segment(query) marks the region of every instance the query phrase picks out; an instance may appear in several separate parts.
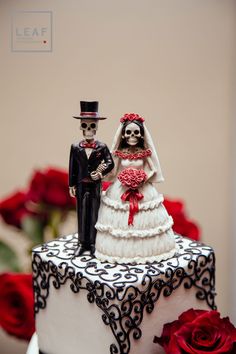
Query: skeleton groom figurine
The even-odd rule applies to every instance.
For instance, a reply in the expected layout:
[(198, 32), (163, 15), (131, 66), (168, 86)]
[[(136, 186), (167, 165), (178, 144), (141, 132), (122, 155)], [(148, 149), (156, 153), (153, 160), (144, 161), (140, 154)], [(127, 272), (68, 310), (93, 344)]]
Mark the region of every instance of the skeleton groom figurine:
[(78, 236), (78, 246), (75, 252), (75, 256), (80, 256), (87, 250), (94, 256), (95, 248), (96, 231), (95, 226), (97, 220), (100, 201), (101, 179), (114, 168), (114, 163), (111, 155), (107, 147), (104, 143), (94, 140), (98, 127), (98, 121), (107, 119), (98, 115), (98, 101), (93, 102), (81, 101), (80, 103), (81, 111), (80, 115), (72, 118), (81, 119), (80, 128), (83, 132), (84, 139), (78, 143), (72, 144), (70, 153), (69, 172), (69, 191), (71, 196), (76, 197), (77, 201)]

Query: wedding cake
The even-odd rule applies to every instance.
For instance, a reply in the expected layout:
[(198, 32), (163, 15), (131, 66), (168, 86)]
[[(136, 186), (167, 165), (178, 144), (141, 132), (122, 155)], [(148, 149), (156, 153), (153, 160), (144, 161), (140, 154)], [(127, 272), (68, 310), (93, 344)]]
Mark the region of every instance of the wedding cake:
[[(215, 309), (214, 297), (215, 263), (214, 253), (211, 248), (174, 233), (172, 227), (173, 221), (163, 205), (163, 196), (158, 192), (155, 184), (164, 181), (158, 157), (150, 134), (144, 123), (144, 118), (134, 113), (124, 115), (120, 120), (120, 124), (114, 139), (111, 154), (105, 144), (94, 139), (98, 125), (98, 119), (106, 119), (98, 115), (98, 102), (87, 102), (81, 101), (81, 114), (74, 117), (81, 120), (84, 140), (71, 146), (69, 177), (70, 195), (77, 198), (78, 226), (78, 233), (62, 237), (33, 249), (33, 271), (35, 302), (36, 324), (40, 353), (49, 354), (95, 354), (154, 354), (162, 353), (162, 349), (153, 343), (154, 336), (160, 335), (164, 324), (173, 321), (184, 311), (190, 308), (207, 309)], [(110, 187), (101, 195), (101, 181), (104, 177), (111, 181)]]
[(115, 353), (124, 354), (163, 353), (162, 348), (152, 342), (155, 335), (160, 335), (164, 324), (173, 321), (184, 311), (190, 308), (207, 309), (215, 309), (214, 297), (215, 259), (213, 250), (209, 247), (181, 236), (174, 236), (180, 251), (173, 257), (158, 263), (134, 264), (113, 264), (101, 261), (88, 255), (80, 257), (74, 257), (74, 253), (77, 243), (77, 234), (63, 237), (35, 248), (33, 252), (33, 268), (35, 301), (36, 327), (40, 352), (46, 354), (75, 354), (79, 353), (90, 354), (104, 354)]

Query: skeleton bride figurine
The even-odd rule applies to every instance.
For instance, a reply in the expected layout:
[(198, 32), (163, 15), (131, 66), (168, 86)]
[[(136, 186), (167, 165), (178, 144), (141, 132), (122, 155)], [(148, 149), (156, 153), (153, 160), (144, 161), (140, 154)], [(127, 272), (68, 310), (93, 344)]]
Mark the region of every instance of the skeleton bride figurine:
[(172, 229), (173, 221), (162, 204), (163, 200), (163, 195), (158, 193), (153, 184), (164, 181), (162, 174), (158, 158), (151, 136), (144, 123), (144, 118), (135, 113), (130, 113), (123, 116), (120, 120), (121, 123), (117, 131), (113, 142), (112, 151), (115, 167), (110, 176), (110, 180), (114, 183), (103, 193), (96, 227), (97, 231), (95, 256), (102, 261), (107, 261), (113, 263), (141, 263), (159, 261), (167, 259), (173, 256), (177, 250), (174, 234)]

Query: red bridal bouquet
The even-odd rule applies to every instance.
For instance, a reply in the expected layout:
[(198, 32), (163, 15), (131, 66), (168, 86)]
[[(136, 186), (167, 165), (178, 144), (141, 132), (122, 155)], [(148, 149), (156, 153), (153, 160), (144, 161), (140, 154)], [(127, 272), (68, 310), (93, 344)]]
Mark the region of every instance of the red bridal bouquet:
[(221, 353), (236, 354), (236, 329), (227, 316), (226, 318), (220, 318), (220, 313), (216, 311), (210, 311), (189, 309), (179, 316), (178, 320), (165, 324), (163, 330), (161, 337), (154, 337), (154, 343), (160, 344), (164, 349), (166, 354), (201, 354), (210, 353), (219, 354)]
[(139, 208), (138, 205), (138, 201), (142, 199), (143, 198), (143, 194), (139, 192), (137, 188), (147, 179), (147, 175), (146, 175), (145, 171), (132, 168), (128, 168), (119, 173), (118, 178), (122, 185), (130, 189), (124, 192), (121, 196), (122, 201), (129, 201), (130, 207), (129, 212), (128, 225), (133, 225), (134, 215), (134, 214), (138, 212)]
[(142, 183), (146, 180), (147, 176), (145, 172), (145, 171), (132, 168), (128, 168), (119, 173), (118, 178), (122, 185), (128, 187), (128, 188), (137, 189), (140, 185)]

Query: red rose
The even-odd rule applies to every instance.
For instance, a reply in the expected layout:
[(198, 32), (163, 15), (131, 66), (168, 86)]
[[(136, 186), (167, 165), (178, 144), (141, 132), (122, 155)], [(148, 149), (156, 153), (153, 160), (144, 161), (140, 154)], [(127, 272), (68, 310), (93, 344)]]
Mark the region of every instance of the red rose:
[(36, 171), (31, 180), (28, 195), (29, 199), (36, 203), (40, 203), (60, 208), (65, 208), (67, 209), (74, 208), (75, 204), (75, 198), (71, 198), (69, 194), (68, 181), (68, 173), (64, 171), (57, 169), (50, 168), (44, 171)]
[(29, 274), (15, 274), (5, 273), (0, 275), (0, 325), (4, 330), (10, 334), (22, 339), (29, 340), (34, 332), (35, 331), (34, 310), (34, 304), (32, 284), (32, 276)]
[(133, 113), (127, 113), (125, 114), (124, 115), (124, 116), (120, 118), (120, 122), (122, 123), (126, 121), (130, 121), (137, 120), (143, 122), (144, 122), (144, 118), (142, 117), (137, 114)]
[(5, 222), (8, 224), (21, 228), (21, 222), (23, 217), (27, 215), (32, 214), (27, 209), (25, 204), (26, 202), (26, 193), (25, 193), (21, 191), (16, 192), (0, 202), (0, 214)]
[(166, 354), (202, 354), (213, 353), (217, 354), (224, 353), (229, 353), (233, 354), (236, 353), (236, 329), (230, 321), (228, 317), (224, 318), (220, 318), (219, 312), (215, 311), (196, 310), (190, 309), (179, 316), (179, 319), (170, 323), (164, 325), (161, 337), (155, 337), (154, 342), (159, 344), (164, 347)]
[(183, 202), (178, 200), (172, 201), (168, 199), (164, 199), (164, 206), (166, 207), (167, 211), (172, 217), (174, 222), (173, 229), (175, 232), (182, 235), (190, 238), (194, 240), (199, 240), (200, 238), (200, 230), (196, 223), (195, 223), (187, 218)]

